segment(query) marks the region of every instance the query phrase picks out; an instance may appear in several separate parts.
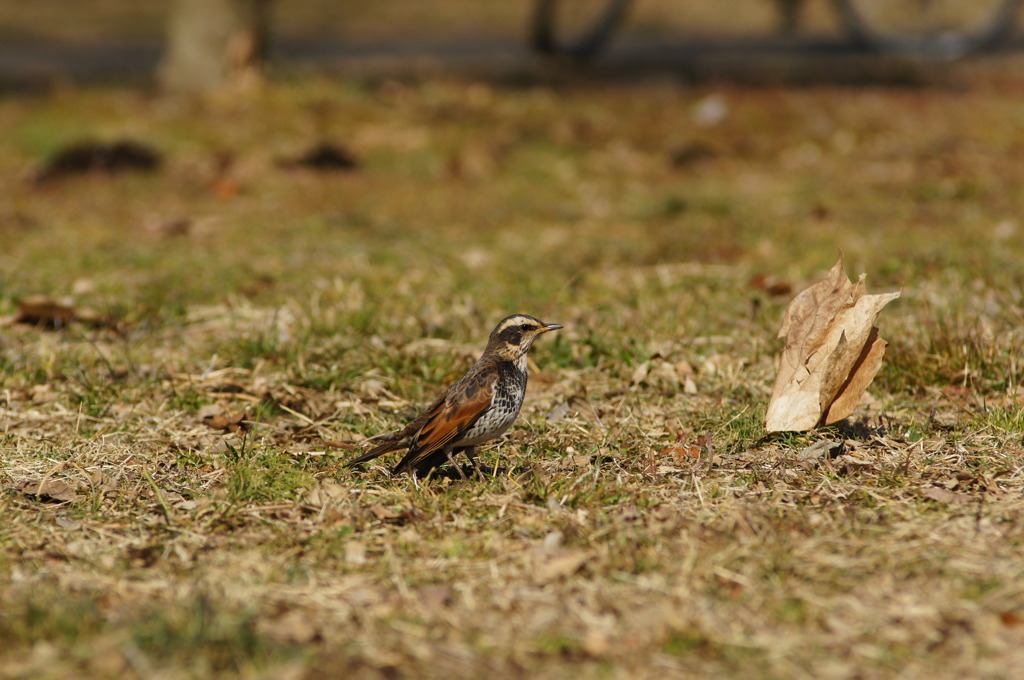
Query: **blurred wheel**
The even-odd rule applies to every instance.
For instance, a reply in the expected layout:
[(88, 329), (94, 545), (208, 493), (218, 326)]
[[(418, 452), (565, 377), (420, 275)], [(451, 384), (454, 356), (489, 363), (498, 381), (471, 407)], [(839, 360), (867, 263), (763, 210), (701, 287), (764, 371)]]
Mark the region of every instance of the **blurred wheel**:
[(623, 19), (630, 0), (536, 0), (531, 29), (531, 39), (534, 49), (542, 53), (564, 55), (580, 58), (591, 57), (604, 47)]
[(1013, 33), (1017, 10), (1022, 0), (834, 0), (834, 4), (846, 29), (854, 40), (876, 49), (928, 59), (953, 59), (992, 47)]

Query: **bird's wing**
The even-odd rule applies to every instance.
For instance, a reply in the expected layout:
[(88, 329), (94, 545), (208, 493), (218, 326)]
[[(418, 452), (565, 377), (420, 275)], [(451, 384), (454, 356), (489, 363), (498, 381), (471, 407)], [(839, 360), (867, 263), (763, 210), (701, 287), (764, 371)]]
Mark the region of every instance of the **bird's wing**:
[(459, 440), (460, 436), (469, 430), (491, 405), (493, 396), (494, 376), (486, 372), (478, 372), (468, 375), (450, 389), (444, 400), (439, 402), (428, 414), (425, 423), (412, 440), (407, 454), (394, 469), (395, 474), (411, 470), (424, 473), (431, 466), (421, 465), (428, 459), (437, 459), (439, 465), (444, 460), (433, 456)]

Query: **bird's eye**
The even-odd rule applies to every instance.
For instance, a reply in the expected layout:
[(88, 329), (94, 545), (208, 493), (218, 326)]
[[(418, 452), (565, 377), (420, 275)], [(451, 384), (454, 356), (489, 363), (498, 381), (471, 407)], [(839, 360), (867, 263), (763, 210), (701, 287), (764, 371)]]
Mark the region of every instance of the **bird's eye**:
[(534, 329), (534, 326), (531, 324), (523, 324), (519, 327), (522, 331), (526, 332), (530, 331)]

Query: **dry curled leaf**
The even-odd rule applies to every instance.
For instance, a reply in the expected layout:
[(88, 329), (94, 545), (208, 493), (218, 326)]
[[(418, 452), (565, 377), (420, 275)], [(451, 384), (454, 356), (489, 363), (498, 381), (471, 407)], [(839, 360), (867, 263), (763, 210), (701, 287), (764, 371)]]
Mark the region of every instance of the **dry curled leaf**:
[(244, 413), (227, 411), (221, 404), (210, 404), (200, 408), (197, 414), (200, 420), (211, 429), (232, 433), (248, 432), (252, 424), (246, 420)]
[(17, 489), (26, 495), (38, 497), (42, 500), (47, 500), (61, 502), (72, 502), (77, 501), (79, 497), (74, 487), (62, 481), (54, 479), (27, 480), (17, 485)]
[(751, 279), (749, 283), (750, 287), (764, 292), (771, 296), (785, 296), (791, 294), (792, 290), (792, 284), (776, 277), (764, 274), (758, 274)]
[(929, 499), (948, 504), (959, 504), (970, 503), (975, 499), (973, 495), (962, 493), (936, 486), (929, 486), (922, 489), (921, 495)]
[(18, 310), (13, 322), (53, 328), (63, 328), (76, 318), (76, 310), (71, 300), (57, 300), (44, 295), (34, 295), (25, 297), (18, 302)]
[(295, 158), (280, 161), (281, 166), (287, 168), (300, 168), (323, 172), (330, 171), (351, 171), (358, 168), (359, 162), (355, 155), (348, 149), (342, 146), (324, 141), (322, 141)]
[(413, 518), (413, 513), (406, 510), (395, 510), (388, 508), (381, 504), (375, 503), (369, 507), (370, 513), (377, 519), (385, 523), (394, 524), (403, 524)]
[(1000, 620), (1005, 627), (1017, 627), (1024, 621), (1024, 617), (1013, 611), (1002, 611), (999, 615)]
[(32, 295), (19, 299), (17, 313), (0, 319), (0, 325), (25, 324), (52, 330), (62, 329), (75, 322), (98, 328), (108, 327), (119, 331), (117, 320), (102, 315), (89, 308), (77, 308), (69, 298), (58, 299), (43, 295)]
[(71, 176), (92, 173), (111, 174), (129, 172), (152, 172), (158, 170), (162, 161), (160, 154), (147, 145), (131, 140), (117, 140), (110, 143), (88, 140), (72, 144), (60, 150), (31, 176), (33, 182), (40, 184)]
[(344, 500), (349, 492), (348, 488), (332, 480), (321, 480), (311, 487), (303, 501), (303, 505), (314, 510), (319, 510), (329, 505), (339, 503)]
[(296, 645), (304, 645), (313, 642), (321, 637), (321, 631), (309, 611), (297, 608), (286, 610), (276, 617), (261, 618), (257, 621), (256, 628), (259, 633), (275, 641)]
[(701, 447), (694, 445), (680, 445), (666, 447), (657, 452), (658, 457), (670, 457), (673, 463), (678, 464), (685, 462), (699, 459), (701, 455)]
[(867, 295), (863, 274), (855, 285), (846, 277), (841, 257), (825, 279), (797, 295), (787, 308), (779, 334), (786, 342), (773, 392), (766, 416), (767, 432), (808, 430), (820, 424), (830, 424), (850, 415), (880, 367), (886, 344), (874, 324), (882, 307), (900, 296), (899, 292)]
[(232, 433), (247, 432), (250, 428), (250, 424), (246, 421), (244, 413), (229, 413), (225, 415), (216, 415), (204, 420), (205, 424), (212, 429)]
[(585, 550), (562, 550), (539, 561), (535, 568), (534, 574), (537, 582), (542, 584), (547, 583), (571, 576), (581, 569), (588, 562), (589, 556)]

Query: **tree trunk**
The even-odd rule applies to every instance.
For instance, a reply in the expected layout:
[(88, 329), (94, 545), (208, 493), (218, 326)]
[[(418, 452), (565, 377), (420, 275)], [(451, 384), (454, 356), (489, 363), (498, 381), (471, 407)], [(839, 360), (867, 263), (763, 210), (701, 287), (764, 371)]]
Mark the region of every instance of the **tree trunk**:
[(265, 52), (268, 28), (270, 0), (174, 0), (169, 21), (167, 45), (158, 76), (161, 87), (166, 91), (182, 93), (205, 93), (232, 88), (243, 88), (259, 82)]

